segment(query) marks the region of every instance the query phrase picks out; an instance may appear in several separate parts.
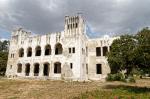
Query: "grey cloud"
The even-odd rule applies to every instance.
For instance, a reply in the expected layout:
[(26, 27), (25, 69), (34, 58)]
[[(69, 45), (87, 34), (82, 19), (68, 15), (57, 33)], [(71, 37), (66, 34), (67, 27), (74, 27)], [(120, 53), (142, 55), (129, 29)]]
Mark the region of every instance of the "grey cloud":
[(71, 15), (75, 14), (79, 12), (82, 12), (87, 22), (91, 27), (95, 34), (91, 34), (94, 36), (98, 36), (106, 34), (115, 33), (117, 35), (125, 33), (134, 33), (136, 32), (143, 27), (148, 26), (149, 26), (150, 22), (150, 21), (148, 21), (150, 18), (150, 11), (149, 7), (150, 1), (148, 0), (92, 0), (40, 0), (9, 0), (8, 4), (5, 7), (7, 8), (1, 8), (0, 6), (0, 28), (4, 28), (11, 31), (13, 27), (17, 26), (21, 26), (35, 33), (42, 34), (49, 32), (61, 31), (64, 27), (64, 16), (67, 15)]

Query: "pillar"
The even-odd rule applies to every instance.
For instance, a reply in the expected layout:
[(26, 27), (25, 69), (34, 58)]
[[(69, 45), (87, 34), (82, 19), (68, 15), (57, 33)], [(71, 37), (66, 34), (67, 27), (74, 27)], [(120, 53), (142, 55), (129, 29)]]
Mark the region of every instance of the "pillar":
[(41, 46), (41, 56), (44, 57), (45, 55), (45, 46)]
[(42, 77), (43, 75), (43, 67), (44, 67), (42, 63), (40, 63), (39, 66), (39, 76)]
[(27, 49), (28, 48), (24, 49), (24, 56), (26, 59), (27, 55)]
[(99, 47), (101, 48), (101, 56), (103, 56), (103, 47)]
[(50, 62), (49, 65), (49, 74), (48, 74), (50, 78), (52, 74), (51, 75), (52, 71), (52, 66)]
[(49, 75), (52, 77), (54, 73), (54, 62), (51, 62), (50, 66), (50, 70)]
[(30, 64), (30, 71), (29, 76), (32, 77), (34, 76), (34, 64)]
[(25, 76), (25, 63), (22, 63), (22, 76)]

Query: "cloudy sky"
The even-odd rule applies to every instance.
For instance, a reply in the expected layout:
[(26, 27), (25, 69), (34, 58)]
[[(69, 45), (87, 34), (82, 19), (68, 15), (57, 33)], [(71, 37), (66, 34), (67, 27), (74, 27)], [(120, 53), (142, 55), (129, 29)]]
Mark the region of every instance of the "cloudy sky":
[(140, 29), (147, 26), (150, 26), (150, 0), (0, 0), (0, 38), (9, 38), (12, 30), (17, 27), (22, 27), (33, 32), (33, 33), (40, 34), (44, 34), (50, 32), (55, 32), (62, 31), (64, 27), (64, 16), (67, 15), (74, 15), (79, 12), (82, 12), (87, 24), (90, 28), (92, 31), (89, 35), (94, 37), (97, 36), (101, 36), (105, 34), (114, 35), (118, 35), (126, 33), (135, 33)]

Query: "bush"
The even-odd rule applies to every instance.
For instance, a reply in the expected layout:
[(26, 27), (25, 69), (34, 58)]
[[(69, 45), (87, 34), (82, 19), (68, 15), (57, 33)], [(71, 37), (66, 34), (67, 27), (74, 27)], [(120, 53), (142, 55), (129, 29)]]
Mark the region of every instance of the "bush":
[(129, 77), (126, 79), (126, 83), (127, 82), (135, 83), (136, 81), (134, 77)]
[(129, 80), (129, 82), (131, 82), (135, 83), (136, 82), (134, 78), (135, 77), (131, 77)]
[(106, 78), (107, 81), (113, 81), (114, 79), (114, 78), (113, 74), (108, 74)]
[(106, 78), (107, 81), (125, 81), (125, 77), (123, 73), (118, 73), (114, 74), (108, 74), (108, 76)]

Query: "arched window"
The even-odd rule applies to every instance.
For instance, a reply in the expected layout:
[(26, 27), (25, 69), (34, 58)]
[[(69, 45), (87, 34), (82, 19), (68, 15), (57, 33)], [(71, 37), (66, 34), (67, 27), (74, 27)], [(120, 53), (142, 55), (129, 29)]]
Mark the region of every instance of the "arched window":
[(59, 43), (58, 42), (55, 46), (55, 55), (57, 55), (62, 54), (63, 50), (62, 45)]
[(35, 63), (34, 66), (34, 76), (38, 76), (39, 74), (39, 63)]
[(49, 63), (46, 63), (42, 66), (44, 66), (43, 73), (44, 76), (48, 76), (49, 74)]
[(50, 45), (46, 45), (45, 48), (45, 55), (51, 55), (51, 46)]
[(25, 66), (25, 75), (28, 76), (29, 76), (30, 70), (30, 64), (28, 62)]
[(17, 66), (18, 68), (17, 69), (17, 73), (21, 73), (22, 71), (22, 64), (20, 62)]
[(24, 50), (25, 49), (21, 48), (19, 50), (19, 57), (23, 57), (24, 55)]
[(27, 50), (27, 57), (31, 57), (32, 55), (32, 48), (30, 46)]
[(37, 46), (35, 50), (36, 54), (35, 52), (35, 56), (41, 56), (41, 47), (39, 46)]
[(55, 64), (54, 62), (54, 73), (58, 74), (61, 73), (61, 63), (60, 62), (56, 62)]

